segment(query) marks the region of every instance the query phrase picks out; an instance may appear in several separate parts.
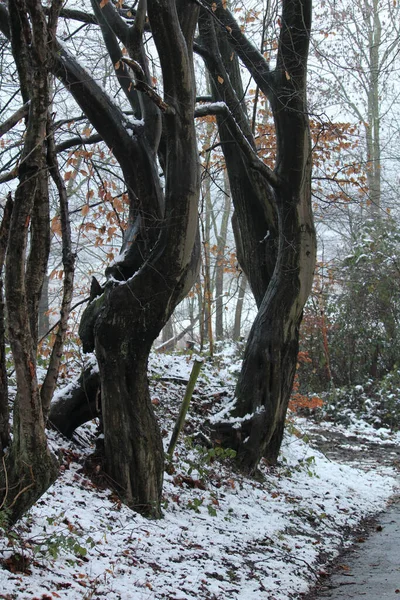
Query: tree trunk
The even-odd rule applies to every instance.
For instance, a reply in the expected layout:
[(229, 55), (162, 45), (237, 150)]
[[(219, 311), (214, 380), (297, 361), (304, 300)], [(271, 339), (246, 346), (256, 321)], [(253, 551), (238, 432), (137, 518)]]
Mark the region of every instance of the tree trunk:
[[(152, 343), (156, 336), (155, 331), (160, 325), (160, 316), (158, 310), (150, 309), (151, 303), (149, 298), (143, 299), (138, 303), (133, 302), (129, 288), (116, 288), (108, 297), (109, 306), (103, 312), (96, 325), (96, 354), (99, 364), (104, 425), (106, 465), (107, 473), (116, 484), (123, 500), (134, 509), (149, 517), (159, 517), (164, 463), (162, 440), (150, 400), (147, 375), (147, 362)], [(162, 301), (158, 307), (162, 310)]]
[(286, 206), (280, 215), (280, 222), (282, 226), (282, 242), (279, 252), (275, 273), (252, 327), (244, 355), (243, 366), (236, 389), (237, 402), (233, 415), (237, 416), (252, 415), (250, 420), (251, 426), (247, 441), (243, 441), (239, 455), (243, 468), (250, 473), (256, 469), (261, 456), (265, 456), (270, 464), (275, 464), (280, 448), (287, 408), (292, 388), (297, 363), (299, 330), (303, 307), (311, 288), (315, 254), (313, 246), (314, 233), (312, 227)]
[(3, 280), (0, 278), (0, 457), (2, 457), (4, 453), (4, 449), (8, 447), (10, 442), (10, 427), (9, 420), (10, 416), (9, 411), (8, 385), (7, 378), (6, 358), (5, 341), (5, 324), (3, 288)]
[(49, 285), (50, 277), (46, 274), (44, 279), (43, 284), (39, 305), (38, 328), (38, 333), (39, 339), (46, 335), (50, 328), (49, 307)]
[(217, 340), (222, 340), (224, 336), (223, 318), (224, 312), (224, 300), (223, 302), (224, 284), (225, 253), (231, 205), (229, 182), (227, 175), (225, 173), (224, 182), (224, 188), (225, 194), (222, 218), (219, 234), (217, 236), (217, 251), (215, 273), (215, 334)]
[(77, 427), (101, 415), (101, 396), (100, 377), (98, 369), (91, 365), (84, 370), (79, 378), (75, 383), (68, 385), (65, 389), (60, 391), (55, 400), (51, 403), (48, 423), (67, 438), (72, 438), (73, 434)]
[[(57, 476), (58, 470), (55, 458), (48, 449), (36, 370), (38, 309), (43, 280), (46, 271), (49, 246), (49, 212), (48, 181), (46, 157), (46, 127), (50, 102), (49, 81), (49, 68), (50, 29), (40, 3), (33, 0), (26, 2), (17, 0), (9, 5), (12, 48), (17, 67), (24, 101), (30, 99), (29, 111), (23, 151), (18, 170), (19, 180), (11, 219), (9, 239), (13, 241), (7, 248), (5, 279), (9, 337), (14, 360), (17, 391), (14, 405), (12, 445), (5, 457), (4, 469), (1, 474), (2, 488), (5, 492), (2, 505), (7, 512), (11, 523), (15, 521), (42, 495)], [(26, 254), (30, 224), (31, 226), (30, 253), (27, 261)], [(52, 12), (52, 26), (56, 25), (56, 13)]]
[(211, 184), (210, 177), (206, 176), (203, 186), (203, 204), (205, 204), (205, 212), (201, 221), (203, 253), (202, 267), (203, 283), (203, 298), (202, 302), (203, 314), (202, 325), (203, 323), (202, 341), (202, 348), (204, 343), (209, 343), (209, 352), (211, 357), (213, 354), (213, 342), (212, 319), (212, 293), (211, 270), (210, 261), (211, 263), (211, 214), (212, 210), (211, 195)]
[(173, 327), (172, 316), (163, 328), (161, 334), (162, 332), (162, 345), (163, 351), (169, 351), (173, 350), (175, 344)]
[(240, 340), (241, 334), (242, 316), (244, 299), (247, 285), (247, 279), (243, 272), (239, 277), (239, 289), (238, 296), (236, 304), (233, 334), (233, 340), (237, 341)]
[(370, 65), (368, 97), (368, 121), (365, 125), (367, 148), (367, 176), (369, 196), (369, 200), (372, 214), (376, 219), (380, 219), (381, 201), (381, 180), (382, 174), (381, 170), (380, 129), (380, 94), (379, 90), (380, 86), (380, 59), (381, 37), (382, 29), (379, 12), (381, 8), (378, 5), (378, 0), (373, 0), (372, 7), (372, 12), (370, 20), (369, 39), (369, 63)]
[[(148, 356), (152, 340), (141, 340), (139, 347), (132, 343), (130, 336), (120, 337), (113, 349), (109, 338), (105, 340), (106, 348), (102, 346), (100, 330), (96, 345), (101, 375), (101, 384), (103, 403), (105, 445), (106, 467), (107, 473), (116, 484), (122, 499), (130, 507), (146, 516), (156, 518), (161, 516), (160, 505), (162, 489), (164, 462), (164, 455), (161, 437), (150, 399), (147, 375)], [(121, 360), (120, 345), (126, 349), (125, 360)]]
[[(32, 170), (20, 170), (20, 182), (15, 195), (15, 203), (11, 223), (10, 238), (14, 242), (8, 247), (6, 266), (6, 291), (9, 337), (14, 360), (17, 389), (13, 417), (13, 439), (10, 451), (6, 458), (6, 465), (8, 481), (8, 495), (3, 500), (10, 515), (11, 522), (17, 520), (48, 487), (54, 480), (58, 471), (55, 459), (48, 450), (38, 384), (36, 374), (36, 347), (34, 343), (36, 332), (31, 333), (31, 325), (38, 322), (29, 317), (25, 283), (25, 250), (27, 241), (29, 217), (37, 192), (35, 177), (47, 176), (45, 165), (33, 151), (29, 161)], [(35, 123), (33, 114), (29, 118)], [(27, 132), (27, 146), (29, 137)]]
[[(254, 152), (251, 163), (243, 154), (240, 161), (232, 152), (232, 140), (235, 124), (217, 117), (235, 208), (234, 228), (239, 261), (248, 277), (259, 310), (247, 343), (242, 369), (236, 389), (236, 403), (231, 413), (237, 424), (222, 423), (216, 430), (215, 437), (238, 448), (238, 458), (245, 472), (253, 473), (263, 455), (272, 463), (276, 462), (283, 435), (285, 417), (296, 368), (299, 329), (304, 305), (311, 289), (316, 250), (311, 204), (311, 149), (306, 100), (306, 79), (311, 11), (311, 1), (289, 0), (283, 1), (276, 67), (272, 72), (263, 55), (246, 39), (237, 23), (222, 1), (218, 0), (210, 6), (222, 27), (216, 36), (214, 20), (203, 11), (200, 26), (203, 54), (213, 80), (214, 98), (226, 102)], [(253, 168), (256, 147), (245, 110), (240, 111), (241, 85), (238, 64), (232, 49), (237, 53), (270, 103), (276, 128), (276, 162), (274, 171), (263, 170), (262, 178)]]
[(0, 228), (0, 456), (3, 456), (4, 449), (8, 447), (10, 442), (9, 405), (6, 358), (5, 337), (5, 311), (3, 289), (3, 270), (8, 242), (11, 216), (13, 207), (13, 201), (10, 193), (7, 198)]
[[(148, 5), (148, 15), (162, 67), (165, 98), (162, 105), (170, 110), (164, 117), (165, 135), (168, 150), (163, 158), (166, 180), (164, 193), (159, 179), (157, 159), (158, 139), (153, 130), (154, 121), (146, 118), (135, 136), (131, 136), (126, 127), (126, 117), (109, 105), (109, 99), (90, 81), (93, 102), (98, 104), (93, 114), (85, 96), (78, 94), (77, 99), (86, 109), (118, 159), (125, 176), (131, 203), (131, 221), (125, 234), (120, 261), (106, 271), (108, 280), (103, 294), (89, 305), (81, 321), (80, 334), (86, 350), (95, 347), (100, 373), (102, 410), (105, 439), (105, 462), (108, 475), (126, 503), (148, 516), (159, 517), (163, 472), (163, 452), (162, 441), (150, 400), (147, 377), (147, 364), (151, 345), (167, 322), (176, 306), (191, 288), (198, 275), (199, 242), (197, 217), (200, 182), (194, 120), (194, 79), (192, 55), (193, 37), (197, 20), (197, 10), (183, 3), (175, 4), (152, 0)], [(103, 31), (109, 52), (112, 45), (109, 32)], [(136, 19), (144, 25), (145, 3), (139, 3), (143, 19)], [(110, 12), (110, 19), (116, 12), (110, 3), (103, 8)], [(78, 79), (78, 68), (73, 64), (73, 78)], [(68, 77), (71, 92), (75, 94), (72, 78)], [(114, 123), (109, 130), (105, 119), (111, 119)], [(140, 156), (140, 165), (136, 165), (136, 156)]]
[[(75, 256), (72, 250), (71, 230), (69, 216), (68, 196), (64, 181), (58, 167), (57, 159), (54, 140), (54, 135), (49, 121), (47, 134), (48, 138), (48, 165), (59, 195), (62, 242), (62, 260), (64, 269), (63, 292), (60, 309), (60, 318), (52, 350), (46, 375), (41, 388), (41, 396), (42, 406), (45, 418), (47, 419), (52, 398), (56, 387), (63, 351), (66, 336), (73, 295), (75, 266)], [(48, 286), (48, 278), (46, 274), (45, 278)]]

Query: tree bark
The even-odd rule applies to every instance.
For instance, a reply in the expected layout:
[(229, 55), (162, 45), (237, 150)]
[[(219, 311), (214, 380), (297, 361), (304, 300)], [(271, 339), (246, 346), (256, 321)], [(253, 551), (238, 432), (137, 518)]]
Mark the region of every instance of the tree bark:
[(228, 227), (231, 206), (231, 202), (228, 175), (225, 175), (224, 180), (224, 187), (225, 195), (220, 230), (217, 236), (217, 249), (215, 273), (215, 331), (216, 339), (220, 340), (224, 339), (224, 326), (223, 322), (224, 308), (224, 303), (223, 299), (224, 287), (225, 252), (227, 239)]
[(161, 334), (162, 332), (162, 345), (163, 351), (168, 351), (173, 350), (175, 343), (173, 326), (172, 317), (171, 317), (163, 328)]
[(64, 274), (63, 287), (63, 292), (60, 310), (60, 318), (55, 338), (50, 357), (49, 364), (41, 389), (41, 394), (42, 408), (46, 420), (48, 415), (52, 398), (56, 387), (67, 330), (73, 295), (75, 266), (75, 256), (72, 250), (72, 244), (67, 190), (60, 172), (58, 166), (53, 133), (50, 122), (48, 124), (48, 154), (47, 159), (51, 175), (55, 183), (59, 196), (62, 245), (62, 258)]
[(51, 403), (48, 423), (67, 438), (72, 438), (74, 431), (83, 424), (101, 415), (101, 396), (100, 377), (98, 369), (91, 365), (84, 370), (78, 380), (74, 383), (69, 385), (58, 393), (57, 398)]
[(46, 335), (50, 328), (49, 307), (49, 285), (50, 279), (47, 273), (44, 279), (43, 284), (38, 310), (39, 311), (38, 318), (38, 333), (39, 339)]
[[(165, 100), (171, 110), (163, 117), (168, 150), (165, 157), (166, 185), (163, 194), (157, 170), (158, 141), (152, 129), (133, 138), (123, 131), (123, 142), (134, 146), (134, 154), (128, 152), (119, 139), (113, 150), (119, 161), (131, 194), (132, 216), (121, 261), (106, 271), (108, 279), (103, 295), (90, 304), (81, 324), (81, 332), (88, 350), (94, 342), (100, 373), (102, 410), (104, 426), (106, 470), (126, 503), (148, 516), (159, 517), (163, 472), (163, 451), (161, 437), (150, 401), (147, 377), (147, 362), (152, 343), (168, 320), (177, 304), (189, 290), (197, 276), (199, 249), (197, 211), (200, 184), (194, 121), (194, 78), (192, 58), (193, 36), (197, 20), (197, 10), (180, 2), (177, 6), (154, 0), (148, 3), (148, 14), (162, 66)], [(115, 130), (110, 134), (99, 115), (104, 108), (98, 101), (99, 114), (94, 114), (96, 126), (108, 144), (114, 143)], [(134, 163), (139, 148), (144, 169)], [(125, 117), (119, 117), (113, 109), (115, 119), (125, 126)], [(75, 97), (83, 105), (87, 101), (79, 94)], [(127, 254), (135, 259), (127, 262)], [(140, 246), (140, 239), (147, 241)], [(96, 98), (102, 100), (97, 91)]]
[(242, 321), (242, 317), (244, 298), (246, 290), (247, 284), (247, 280), (246, 276), (242, 273), (239, 280), (239, 291), (237, 300), (236, 304), (233, 334), (233, 340), (237, 341), (240, 340), (241, 334)]

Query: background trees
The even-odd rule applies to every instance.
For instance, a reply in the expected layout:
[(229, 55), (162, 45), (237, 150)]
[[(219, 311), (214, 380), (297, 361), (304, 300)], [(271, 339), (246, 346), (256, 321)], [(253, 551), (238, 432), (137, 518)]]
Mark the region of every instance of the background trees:
[[(313, 95), (310, 132), (306, 94), (307, 59), (311, 24), (311, 2), (296, 0), (268, 4), (263, 12), (253, 6), (230, 13), (227, 3), (203, 1), (190, 8), (181, 2), (139, 2), (135, 9), (95, 0), (84, 12), (62, 8), (57, 42), (52, 34), (44, 67), (48, 89), (43, 111), (48, 122), (37, 175), (41, 181), (44, 213), (40, 220), (32, 208), (31, 231), (24, 242), (40, 267), (33, 285), (33, 260), (28, 258), (24, 285), (35, 290), (29, 297), (30, 332), (35, 356), (42, 281), (50, 280), (50, 304), (59, 276), (64, 282), (62, 316), (49, 372), (41, 388), (40, 408), (45, 418), (55, 385), (72, 295), (75, 262), (79, 273), (78, 282), (90, 301), (79, 326), (84, 351), (96, 351), (100, 375), (89, 369), (80, 382), (91, 381), (94, 405), (99, 384), (105, 431), (105, 466), (125, 501), (148, 514), (158, 515), (164, 462), (161, 439), (149, 399), (146, 376), (147, 360), (151, 345), (165, 326), (164, 341), (174, 337), (173, 322), (187, 317), (180, 329), (198, 331), (202, 347), (226, 335), (223, 295), (247, 282), (256, 301), (257, 315), (249, 336), (234, 404), (213, 432), (214, 440), (237, 448), (241, 467), (253, 473), (261, 457), (276, 462), (296, 365), (300, 320), (312, 281), (315, 256), (315, 235), (312, 217), (311, 150), (313, 145), (317, 179), (312, 190), (321, 215), (334, 200), (346, 205), (349, 198), (377, 207), (388, 203), (378, 179), (384, 169), (371, 169), (381, 161), (382, 117), (360, 120), (364, 108), (375, 104), (352, 88), (347, 70), (341, 80), (338, 68), (321, 82), (328, 88), (333, 81), (335, 100), (346, 101), (345, 117), (337, 119), (323, 94)], [(365, 261), (359, 258), (359, 248), (379, 249), (378, 267), (384, 271), (397, 250), (377, 244), (381, 235), (358, 225), (363, 216), (352, 210), (347, 259), (323, 303), (324, 331), (318, 342), (325, 380), (344, 372), (341, 335), (350, 330), (348, 324), (360, 322), (350, 308), (355, 302), (367, 306)], [(3, 110), (4, 166), (0, 179), (14, 193), (13, 176), (24, 176), (25, 158), (20, 153), (24, 124), (17, 121), (30, 110), (23, 84), (21, 97), (13, 82), (13, 70), (23, 46), (13, 33), (13, 60), (9, 56), (10, 17), (4, 3), (0, 9), (8, 103)], [(396, 363), (396, 355), (371, 334), (394, 331), (389, 318), (377, 315), (377, 305), (388, 307), (382, 286), (377, 285), (375, 303), (369, 307), (368, 352), (356, 355), (359, 372), (380, 372), (380, 365)], [(373, 84), (370, 62), (378, 45), (382, 78), (395, 58), (396, 34), (378, 37), (383, 12), (374, 5), (363, 15), (373, 28), (357, 72), (366, 92)], [(20, 2), (18, 17), (21, 23), (29, 15), (24, 35), (32, 27), (34, 10), (53, 33), (58, 5), (44, 13), (39, 3)], [(329, 14), (338, 30), (344, 14), (350, 17), (344, 23), (363, 45), (356, 6), (338, 15), (329, 3)], [(319, 55), (334, 60), (333, 24), (325, 31), (320, 25), (316, 39)], [(187, 315), (173, 311), (191, 288)], [(7, 402), (2, 402), (3, 446), (7, 445)], [(366, 131), (366, 154), (360, 158), (363, 148), (358, 133)], [(390, 76), (374, 96), (390, 91)], [(21, 254), (8, 263), (26, 268)], [(236, 256), (229, 223), (232, 205)], [(41, 236), (42, 256), (35, 248), (37, 231)], [(0, 238), (7, 239), (7, 217)], [(382, 232), (394, 231), (385, 220)], [(196, 140), (194, 118), (200, 123)], [(395, 96), (391, 97), (387, 110), (395, 105)], [(200, 233), (196, 220), (201, 207)], [(244, 294), (237, 301), (238, 316)], [(24, 307), (23, 296), (15, 304)], [(236, 318), (234, 336), (239, 336)], [(199, 151), (203, 170), (200, 178)], [(200, 58), (193, 59), (192, 47)]]
[(319, 178), (313, 188), (320, 238), (320, 263), (311, 302), (306, 307), (302, 346), (311, 362), (302, 363), (299, 374), (305, 389), (319, 392), (337, 386), (362, 384), (368, 379), (379, 387), (379, 380), (391, 371), (396, 372), (398, 357), (395, 341), (397, 337), (396, 314), (397, 295), (396, 290), (397, 235), (396, 180), (396, 152), (398, 128), (398, 94), (395, 83), (399, 62), (399, 8), (396, 2), (371, 2), (326, 2), (316, 7), (310, 77), (313, 93), (310, 107), (316, 122), (325, 125), (325, 130), (333, 133), (332, 146), (321, 156), (314, 154), (314, 175)]
[(373, 0), (349, 2), (342, 0), (338, 2), (325, 2), (316, 8), (315, 20), (314, 55), (318, 62), (312, 77), (321, 95), (322, 104), (316, 100), (313, 109), (317, 113), (323, 113), (335, 121), (339, 113), (342, 122), (345, 116), (354, 123), (359, 125), (363, 133), (359, 147), (360, 155), (358, 161), (364, 165), (367, 179), (367, 195), (363, 202), (375, 216), (379, 216), (381, 208), (393, 207), (396, 195), (392, 193), (394, 158), (393, 149), (398, 142), (398, 94), (395, 75), (400, 44), (399, 15), (399, 4), (390, 0)]
[(319, 392), (329, 389), (331, 382), (336, 386), (352, 386), (361, 385), (370, 380), (380, 381), (389, 373), (397, 368), (398, 362), (399, 312), (399, 231), (395, 219), (388, 217), (377, 220), (369, 219), (356, 231), (351, 242), (343, 248), (340, 257), (331, 263), (329, 270), (325, 269), (320, 271), (306, 315), (303, 331), (302, 349), (307, 352), (308, 362), (302, 365), (300, 378), (303, 384), (303, 392), (307, 389)]

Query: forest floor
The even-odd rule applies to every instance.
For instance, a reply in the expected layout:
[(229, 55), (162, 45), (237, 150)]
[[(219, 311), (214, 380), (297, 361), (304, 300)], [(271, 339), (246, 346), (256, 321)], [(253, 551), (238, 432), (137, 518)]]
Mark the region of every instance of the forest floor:
[[(81, 427), (73, 441), (68, 441), (52, 433), (52, 446), (64, 456), (59, 479), (15, 528), (0, 537), (0, 598), (16, 600), (82, 599), (139, 600), (157, 599), (180, 600), (206, 599), (213, 600), (286, 600), (307, 597), (310, 588), (325, 581), (331, 561), (351, 543), (352, 536), (363, 521), (381, 512), (396, 495), (399, 485), (400, 435), (354, 420), (349, 428), (290, 416), (279, 465), (273, 469), (262, 463), (257, 479), (245, 478), (237, 473), (229, 453), (216, 453), (202, 446), (198, 433), (203, 421), (223, 414), (232, 399), (235, 379), (240, 363), (234, 349), (225, 348), (213, 361), (204, 363), (189, 411), (185, 429), (165, 473), (162, 520), (150, 521), (127, 509), (107, 487), (100, 465), (95, 468), (96, 482), (84, 465), (94, 446), (96, 427), (94, 423)], [(185, 355), (153, 355), (150, 364), (151, 396), (167, 446), (194, 359)]]

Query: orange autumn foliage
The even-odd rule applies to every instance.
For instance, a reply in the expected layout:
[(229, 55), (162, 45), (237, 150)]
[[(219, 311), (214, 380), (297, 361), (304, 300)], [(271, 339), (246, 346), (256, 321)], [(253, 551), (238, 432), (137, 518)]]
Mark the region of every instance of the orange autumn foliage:
[[(297, 372), (293, 384), (293, 388), (291, 398), (289, 402), (289, 410), (295, 413), (299, 412), (305, 409), (312, 410), (322, 407), (324, 401), (319, 397), (315, 395), (310, 397), (299, 392), (300, 384)], [(307, 352), (300, 351), (298, 354), (298, 362), (297, 367), (301, 363), (311, 363), (311, 360)]]

